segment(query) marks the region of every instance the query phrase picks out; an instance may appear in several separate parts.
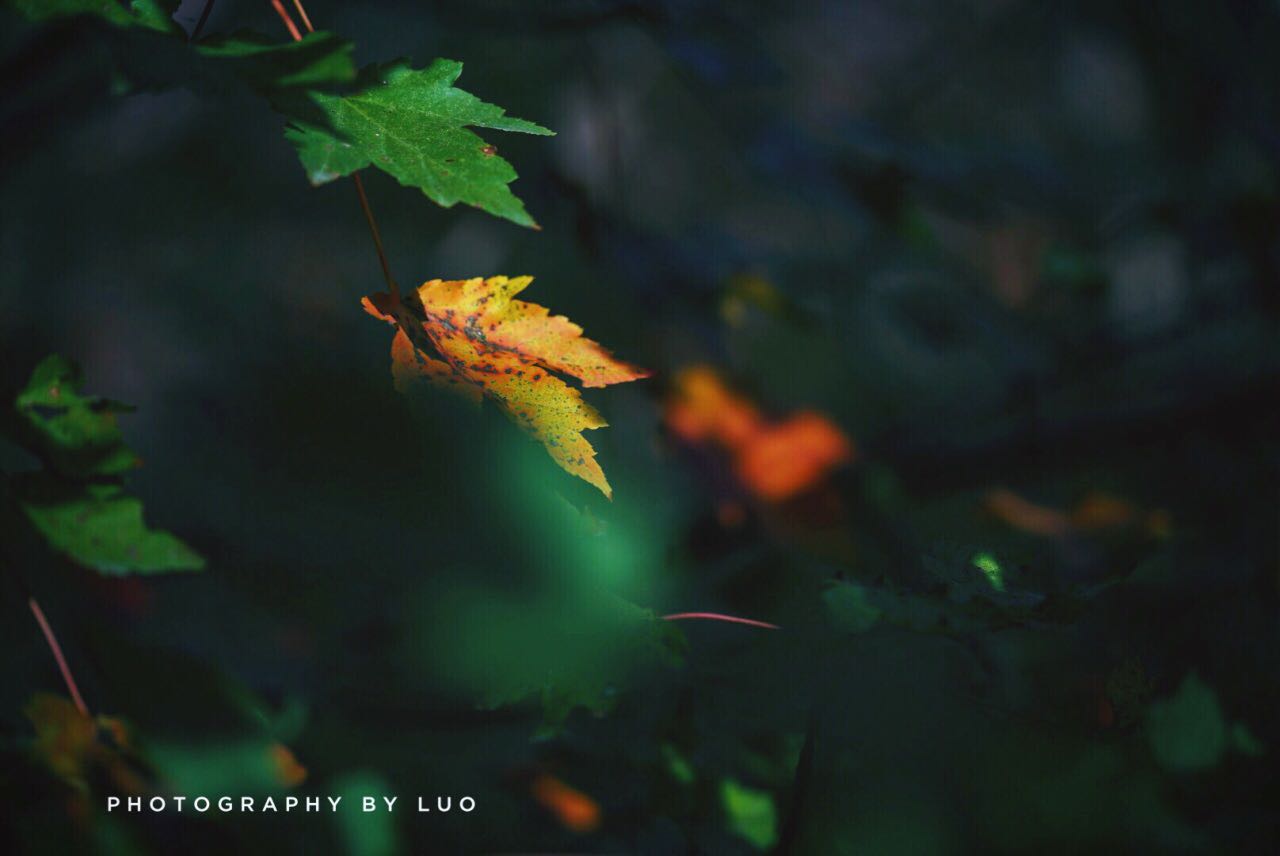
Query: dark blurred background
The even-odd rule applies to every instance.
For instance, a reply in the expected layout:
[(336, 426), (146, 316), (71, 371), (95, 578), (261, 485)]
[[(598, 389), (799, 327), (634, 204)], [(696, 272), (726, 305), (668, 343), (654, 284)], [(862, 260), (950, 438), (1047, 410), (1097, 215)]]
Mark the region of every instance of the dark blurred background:
[[(21, 597), (0, 604), (3, 835), (26, 852), (420, 852), (851, 853), (1077, 852), (1087, 846), (1143, 852), (1274, 852), (1280, 841), (1274, 754), (1280, 747), (1280, 445), (1279, 8), (1275, 2), (787, 2), (447, 0), (348, 4), (310, 0), (311, 20), (356, 42), (358, 61), (461, 59), (463, 89), (558, 132), (554, 139), (484, 133), (521, 174), (513, 187), (543, 228), (531, 232), (471, 209), (444, 210), (380, 173), (365, 178), (399, 280), (533, 274), (527, 298), (566, 315), (654, 379), (586, 394), (612, 424), (590, 436), (616, 493), (611, 504), (571, 478), (497, 413), (439, 395), (401, 398), (389, 382), (387, 329), (361, 312), (358, 298), (382, 285), (350, 182), (310, 188), (274, 114), (249, 92), (200, 97), (180, 87), (119, 95), (110, 45), (84, 20), (34, 27), (4, 8), (0, 41), (0, 385), (14, 391), (50, 351), (81, 361), (90, 391), (139, 405), (121, 424), (147, 465), (128, 480), (154, 524), (178, 533), (209, 559), (203, 574), (107, 580), (35, 551), (25, 574), (58, 629), (91, 708), (126, 719), (189, 788), (255, 793), (234, 753), (252, 735), (286, 742), (308, 774), (298, 793), (473, 794), (472, 815), (208, 816), (69, 814), (63, 787), (24, 753), (26, 698), (62, 685)], [(707, 609), (775, 622), (782, 630), (683, 622), (683, 661), (609, 672), (601, 707), (549, 722), (536, 699), (483, 709), (489, 677), (530, 657), (583, 657), (574, 647), (535, 650), (576, 620), (571, 604), (610, 596), (662, 614)], [(771, 419), (813, 410), (850, 438), (848, 462), (784, 502), (761, 497), (737, 479), (725, 451), (688, 441), (666, 419), (688, 367), (704, 366)], [(266, 1), (220, 0), (204, 32), (284, 32)], [(536, 782), (571, 785), (597, 811), (597, 823), (575, 825)], [(18, 471), (31, 463), (6, 446), (0, 467)], [(185, 2), (176, 19), (189, 29), (203, 4)], [(1005, 576), (980, 593), (984, 564)]]

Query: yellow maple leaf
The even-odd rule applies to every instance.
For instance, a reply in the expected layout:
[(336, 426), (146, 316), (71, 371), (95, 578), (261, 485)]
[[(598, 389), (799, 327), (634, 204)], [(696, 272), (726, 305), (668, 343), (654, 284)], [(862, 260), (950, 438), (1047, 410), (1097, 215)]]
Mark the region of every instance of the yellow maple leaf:
[(32, 749), (36, 756), (58, 777), (82, 793), (88, 793), (90, 780), (97, 774), (103, 775), (108, 786), (125, 793), (142, 793), (147, 785), (138, 764), (132, 756), (132, 736), (126, 725), (116, 718), (104, 716), (92, 717), (83, 712), (69, 699), (49, 693), (37, 692), (25, 706), (24, 712), (35, 728), (36, 736)]
[(362, 299), (368, 313), (397, 327), (392, 346), (392, 371), (397, 389), (404, 391), (419, 380), (451, 388), (476, 401), (488, 396), (517, 424), (541, 441), (558, 466), (594, 485), (610, 498), (612, 491), (583, 431), (603, 427), (607, 424), (597, 411), (583, 400), (579, 391), (551, 372), (559, 372), (578, 378), (585, 387), (599, 387), (646, 377), (651, 373), (618, 360), (565, 316), (552, 316), (547, 308), (513, 298), (532, 282), (532, 277), (495, 277), (452, 281), (432, 280), (417, 288), (417, 300), (395, 300), (383, 293)]

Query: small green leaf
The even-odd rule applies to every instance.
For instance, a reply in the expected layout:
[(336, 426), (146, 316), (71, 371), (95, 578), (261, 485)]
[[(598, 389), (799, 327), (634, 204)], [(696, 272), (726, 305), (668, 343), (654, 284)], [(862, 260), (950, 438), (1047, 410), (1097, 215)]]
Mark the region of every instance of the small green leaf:
[(321, 87), (354, 81), (357, 71), (352, 58), (353, 44), (330, 33), (318, 32), (309, 33), (301, 41), (279, 42), (256, 33), (242, 31), (229, 36), (202, 40), (196, 49), (200, 55), (221, 62), (226, 69), (256, 89), (270, 93), (274, 90), (304, 87)]
[(1191, 672), (1183, 681), (1175, 695), (1168, 699), (1153, 703), (1148, 711), (1147, 733), (1150, 744), (1157, 761), (1168, 770), (1187, 772), (1209, 769), (1219, 763), (1228, 748), (1228, 724), (1214, 691)]
[(989, 552), (980, 552), (971, 557), (971, 564), (983, 573), (993, 589), (998, 592), (1005, 592), (1005, 587), (1003, 567), (995, 556)]
[(178, 32), (178, 27), (171, 19), (179, 4), (174, 0), (133, 0), (128, 4), (115, 0), (9, 0), (15, 8), (31, 20), (41, 21), (53, 18), (86, 15), (95, 16), (114, 26), (125, 28), (140, 27), (161, 32)]
[(43, 459), (60, 474), (73, 478), (117, 475), (139, 466), (139, 459), (124, 443), (116, 418), (117, 414), (133, 409), (119, 403), (79, 394), (83, 381), (79, 368), (61, 356), (54, 355), (47, 358), (36, 367), (26, 387), (14, 401), (21, 423), (17, 440)]
[[(553, 133), (537, 124), (507, 116), (502, 108), (486, 103), (453, 85), (461, 73), (462, 63), (438, 58), (425, 70), (415, 70), (403, 61), (363, 70), (359, 91), (346, 97), (313, 92), (276, 103), (292, 123), (285, 136), (294, 144), (312, 183), (319, 185), (373, 165), (410, 187), (416, 187), (444, 208), (462, 202), (528, 227), (536, 224), (507, 186), (518, 176), (509, 163), (496, 155), (496, 149), (466, 128), (477, 127), (544, 135)], [(324, 116), (323, 124), (309, 117), (317, 110)]]
[(18, 502), (32, 523), (54, 549), (64, 553), (80, 564), (106, 574), (151, 573), (166, 571), (190, 571), (202, 569), (205, 561), (182, 541), (167, 532), (150, 530), (144, 525), (141, 501), (126, 494), (118, 484), (71, 484), (44, 474), (21, 476), (14, 480)]
[(749, 842), (758, 849), (764, 850), (772, 846), (777, 840), (777, 814), (772, 796), (768, 792), (747, 787), (731, 779), (724, 779), (721, 784), (722, 805), (728, 821), (728, 827), (733, 833)]

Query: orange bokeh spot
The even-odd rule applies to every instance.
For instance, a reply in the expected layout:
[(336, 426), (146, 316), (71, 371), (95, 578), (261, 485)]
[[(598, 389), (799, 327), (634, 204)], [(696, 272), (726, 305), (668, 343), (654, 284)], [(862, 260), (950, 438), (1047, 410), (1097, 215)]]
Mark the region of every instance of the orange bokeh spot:
[(822, 415), (811, 412), (802, 412), (779, 424), (764, 429), (739, 449), (735, 470), (740, 481), (758, 495), (772, 501), (786, 500), (800, 493), (820, 480), (833, 468), (852, 459), (854, 445), (837, 427)]
[(769, 421), (750, 401), (728, 389), (715, 370), (706, 366), (692, 366), (676, 374), (674, 393), (668, 401), (665, 413), (666, 422), (674, 434), (689, 443), (711, 443), (731, 454), (735, 474), (742, 485), (761, 498), (772, 501), (781, 501), (792, 498), (818, 483), (834, 468), (854, 458), (854, 443), (837, 426), (824, 416), (815, 412), (800, 412), (780, 422)]
[(550, 775), (541, 774), (533, 782), (531, 788), (532, 795), (537, 802), (554, 814), (562, 826), (574, 832), (582, 834), (590, 832), (598, 828), (601, 822), (601, 811), (599, 805), (589, 796)]
[(1028, 533), (1045, 536), (1064, 536), (1071, 528), (1071, 521), (1061, 511), (1036, 504), (1005, 488), (997, 488), (989, 492), (984, 500), (986, 508), (991, 514), (1002, 522), (1012, 527)]
[(290, 749), (282, 744), (275, 741), (268, 748), (268, 752), (277, 780), (286, 787), (293, 787), (303, 782), (307, 776), (307, 770), (298, 761)]

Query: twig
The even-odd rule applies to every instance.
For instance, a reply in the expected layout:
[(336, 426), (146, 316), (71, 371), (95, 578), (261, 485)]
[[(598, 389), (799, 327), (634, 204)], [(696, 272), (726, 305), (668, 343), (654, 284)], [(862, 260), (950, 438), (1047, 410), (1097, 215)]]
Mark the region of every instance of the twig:
[[(387, 284), (392, 303), (399, 304), (400, 300), (399, 287), (392, 274), (377, 224), (366, 194), (359, 172), (353, 172), (351, 176), (356, 188), (361, 208), (369, 227), (385, 280)], [(284, 23), (295, 41), (300, 41), (302, 36), (292, 18), (279, 0), (270, 0), (271, 4)], [(308, 32), (315, 32), (311, 22), (300, 0), (292, 0)]]
[(747, 625), (767, 629), (777, 630), (781, 628), (777, 625), (757, 620), (722, 614), (706, 612), (690, 612), (688, 613), (675, 613), (662, 616), (663, 620), (673, 621), (678, 620), (712, 620)]
[(314, 28), (311, 23), (305, 9), (302, 4), (301, 0), (293, 0), (294, 5), (303, 23), (305, 28), (309, 33), (314, 32)]
[(296, 41), (301, 41), (302, 37), (298, 28), (281, 2), (281, 0), (269, 0), (272, 6), (283, 21), (291, 36)]
[(78, 709), (84, 716), (89, 717), (90, 713), (80, 693), (71, 671), (55, 635), (35, 597), (29, 597), (28, 602), (30, 608), (45, 637), (47, 643), (53, 654), (73, 701)]
[(194, 42), (198, 38), (210, 15), (216, 0), (206, 0), (204, 7), (194, 27), (189, 36), (189, 42)]
[(352, 177), (363, 213), (369, 226), (379, 260), (389, 291), (393, 304), (398, 304), (400, 300), (400, 294), (398, 286), (391, 272), (378, 227), (368, 200), (359, 172), (354, 172)]

